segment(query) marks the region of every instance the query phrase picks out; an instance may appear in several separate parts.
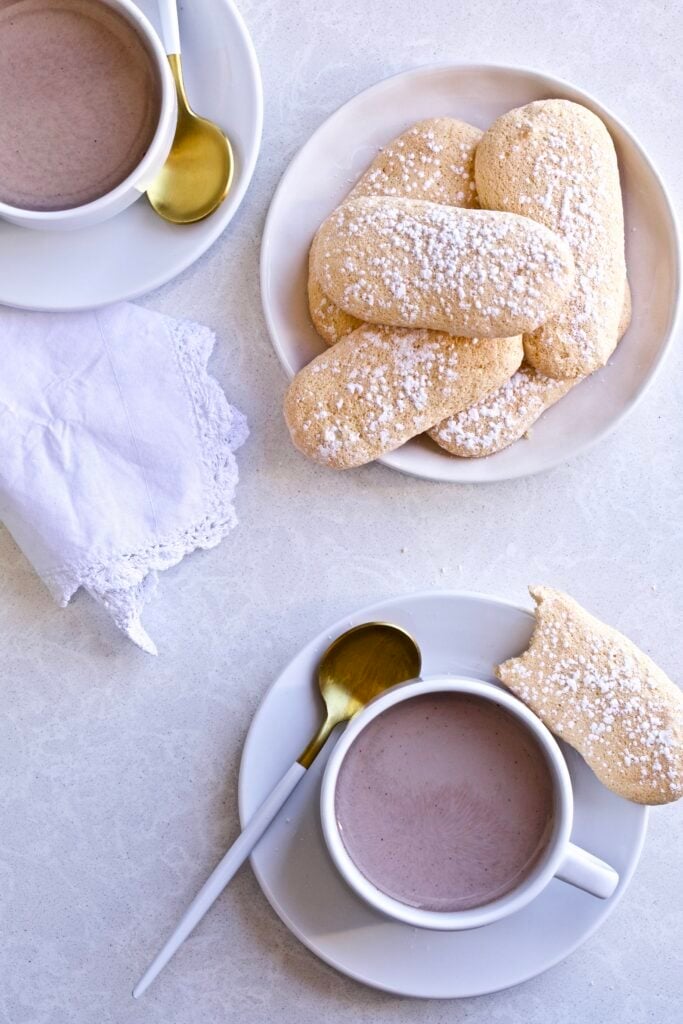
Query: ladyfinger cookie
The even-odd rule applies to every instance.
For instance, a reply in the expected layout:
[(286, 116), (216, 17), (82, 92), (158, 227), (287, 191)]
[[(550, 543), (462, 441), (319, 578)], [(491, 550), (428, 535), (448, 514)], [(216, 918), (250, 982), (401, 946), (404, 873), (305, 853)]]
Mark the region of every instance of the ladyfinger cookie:
[(553, 377), (583, 377), (606, 363), (616, 344), (625, 273), (623, 209), (616, 154), (609, 133), (600, 119), (582, 105), (563, 100), (544, 100), (511, 111), (497, 119), (483, 137), (477, 149), (475, 164), (476, 189), (482, 206), (529, 216), (567, 240), (576, 264), (573, 287), (564, 305), (551, 320), (537, 327), (525, 340), (526, 360), (540, 372)]
[[(555, 404), (584, 378), (570, 379), (555, 379), (540, 373), (528, 364), (524, 363), (511, 379), (478, 403), (446, 419), (427, 433), (441, 447), (456, 456), (470, 458), (492, 455), (522, 438), (544, 412)], [(631, 311), (630, 289), (627, 282), (618, 334), (620, 340), (630, 325)]]
[(366, 322), (414, 328), (427, 328), (465, 337), (498, 338), (530, 332), (556, 312), (568, 294), (573, 280), (573, 262), (570, 250), (562, 239), (535, 221), (514, 214), (480, 210), (466, 210), (419, 200), (368, 197), (347, 201), (322, 224), (311, 249), (313, 271), (325, 293), (338, 307)]
[[(452, 118), (443, 117), (424, 120), (415, 124), (382, 149), (351, 191), (347, 199), (368, 196), (396, 196), (423, 199), (464, 208), (478, 208), (474, 179), (474, 157), (477, 144), (483, 133), (475, 127)], [(362, 321), (338, 308), (324, 293), (309, 261), (308, 297), (311, 320), (326, 344), (330, 345), (360, 326)]]
[(480, 129), (453, 118), (442, 117), (422, 120), (404, 132), (381, 150), (349, 194), (348, 199), (364, 197), (400, 197), (425, 200), (465, 208), (478, 208), (474, 178), (474, 160), (476, 147), (483, 134)]
[(454, 455), (467, 458), (483, 457), (502, 450), (520, 438), (544, 411), (561, 399), (574, 385), (575, 381), (549, 378), (525, 363), (510, 379), (479, 402), (446, 419), (427, 432), (438, 445)]
[(423, 330), (396, 330), (364, 325), (304, 367), (294, 378), (285, 396), (284, 415), (296, 448), (318, 463), (342, 469), (363, 465), (396, 448), (442, 419), (445, 415), (473, 404), (516, 372), (523, 354), (521, 337), (498, 339), (469, 339)]
[(312, 261), (309, 257), (308, 295), (309, 311), (312, 322), (318, 333), (328, 346), (336, 344), (339, 340), (364, 325), (363, 321), (345, 312), (327, 297), (323, 291), (313, 269)]
[(577, 749), (604, 785), (626, 799), (645, 804), (661, 804), (683, 797), (683, 694), (655, 663), (623, 635), (592, 616), (567, 594), (540, 585), (529, 590), (537, 606), (535, 627), (528, 650), (519, 657), (510, 659), (496, 669), (499, 679), (536, 713), (550, 729)]

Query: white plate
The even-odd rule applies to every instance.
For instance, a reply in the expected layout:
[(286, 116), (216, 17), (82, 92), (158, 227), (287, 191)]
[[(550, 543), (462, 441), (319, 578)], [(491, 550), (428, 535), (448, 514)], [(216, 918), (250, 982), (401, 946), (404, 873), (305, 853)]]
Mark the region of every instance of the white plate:
[[(229, 196), (214, 215), (194, 225), (178, 226), (160, 220), (143, 197), (118, 216), (102, 224), (78, 231), (50, 232), (35, 231), (0, 222), (0, 304), (36, 310), (69, 311), (95, 307), (140, 296), (164, 284), (191, 265), (212, 245), (233, 217), (244, 196), (255, 167), (262, 130), (262, 91), (258, 65), (249, 34), (232, 0), (192, 0), (192, 4), (180, 2), (180, 21), (184, 72), (189, 99), (197, 111), (219, 123), (231, 139), (236, 160), (235, 177)], [(138, 5), (159, 29), (157, 0), (139, 0)]]
[[(265, 895), (284, 923), (309, 949), (338, 970), (366, 984), (398, 994), (423, 997), (463, 997), (487, 993), (520, 983), (556, 964), (590, 936), (612, 911), (632, 878), (646, 833), (647, 808), (623, 800), (604, 788), (576, 752), (561, 744), (569, 765), (576, 802), (572, 839), (616, 867), (621, 884), (612, 898), (604, 902), (555, 879), (531, 905), (503, 920), (471, 932), (437, 933), (390, 921), (359, 900), (337, 874), (323, 842), (319, 814), (319, 785), (327, 753), (323, 751), (258, 846), (251, 863)], [(266, 695), (252, 722), (242, 757), (239, 784), (240, 817), (243, 825), (303, 748), (321, 719), (322, 705), (316, 682), (317, 662), (330, 641), (352, 625), (371, 620), (393, 621), (413, 633), (423, 652), (423, 675), (454, 674), (492, 681), (493, 664), (522, 651), (528, 643), (533, 623), (531, 612), (503, 601), (467, 593), (434, 592), (388, 600), (339, 621), (311, 642), (292, 661)]]
[(574, 390), (535, 425), (531, 438), (486, 459), (455, 459), (427, 439), (415, 439), (379, 461), (405, 473), (440, 481), (475, 482), (503, 480), (539, 472), (571, 457), (615, 427), (643, 393), (662, 358), (673, 329), (679, 290), (679, 259), (676, 226), (665, 188), (639, 144), (622, 124), (589, 95), (560, 80), (528, 70), (508, 67), (458, 65), (422, 68), (392, 77), (361, 93), (333, 114), (314, 134), (290, 164), (273, 199), (264, 231), (261, 259), (261, 282), (264, 311), (274, 347), (288, 375), (292, 375), (325, 348), (309, 320), (306, 291), (308, 249), (319, 224), (341, 201), (381, 147), (415, 121), (428, 117), (451, 115), (484, 128), (505, 111), (538, 99), (557, 97), (578, 101), (596, 112), (604, 120), (614, 140), (620, 161), (626, 220), (627, 260), (634, 307), (632, 325), (608, 367)]

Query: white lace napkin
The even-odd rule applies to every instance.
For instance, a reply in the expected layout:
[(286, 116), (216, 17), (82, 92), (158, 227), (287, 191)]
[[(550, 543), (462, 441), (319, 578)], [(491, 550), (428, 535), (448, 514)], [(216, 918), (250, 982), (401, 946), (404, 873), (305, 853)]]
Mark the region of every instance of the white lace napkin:
[(174, 565), (193, 549), (214, 547), (237, 522), (232, 502), (238, 475), (234, 452), (249, 434), (244, 416), (228, 404), (222, 390), (205, 368), (214, 344), (213, 332), (198, 324), (173, 320), (129, 303), (98, 311), (59, 315), (4, 310), (0, 312), (0, 517), (61, 607), (82, 586), (108, 610), (117, 626), (145, 651), (156, 654), (156, 647), (141, 625), (140, 612), (156, 585), (156, 572)]

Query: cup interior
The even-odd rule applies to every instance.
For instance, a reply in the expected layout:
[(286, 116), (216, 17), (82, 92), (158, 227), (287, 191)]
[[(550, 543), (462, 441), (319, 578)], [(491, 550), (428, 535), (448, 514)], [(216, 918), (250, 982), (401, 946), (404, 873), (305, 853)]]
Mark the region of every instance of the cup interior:
[[(170, 148), (176, 111), (175, 87), (162, 44), (151, 24), (138, 6), (131, 0), (85, 0), (88, 5), (97, 4), (109, 9), (131, 29), (147, 54), (154, 77), (154, 86), (158, 93), (158, 112), (155, 116), (153, 133), (139, 159), (123, 177), (101, 193), (81, 203), (69, 203), (59, 207), (39, 208), (18, 203), (0, 201), (0, 216), (6, 215), (10, 219), (20, 217), (22, 223), (50, 224), (81, 216), (86, 221), (90, 215), (110, 206), (116, 211), (122, 198), (136, 188), (143, 192)], [(107, 132), (107, 124), (102, 124), (102, 133)], [(75, 0), (76, 6), (82, 0)], [(0, 14), (3, 8), (0, 1)]]
[[(482, 926), (516, 911), (529, 902), (545, 887), (556, 872), (569, 839), (573, 814), (572, 790), (568, 771), (560, 749), (549, 731), (529, 709), (506, 691), (493, 684), (471, 679), (441, 677), (402, 684), (380, 696), (354, 718), (337, 744), (327, 764), (321, 791), (321, 816), (324, 838), (333, 861), (344, 878), (360, 897), (385, 915), (414, 926), (440, 930), (458, 930)], [(417, 906), (390, 895), (369, 878), (356, 863), (343, 838), (338, 815), (338, 795), (345, 799), (344, 782), (339, 786), (340, 775), (349, 753), (368, 726), (397, 706), (420, 697), (432, 697), (443, 694), (467, 695), (494, 706), (512, 716), (513, 722), (527, 732), (541, 756), (543, 777), (547, 777), (552, 809), (542, 846), (534, 860), (515, 885), (500, 895), (464, 909), (436, 909)], [(400, 844), (391, 843), (392, 856), (399, 856)]]

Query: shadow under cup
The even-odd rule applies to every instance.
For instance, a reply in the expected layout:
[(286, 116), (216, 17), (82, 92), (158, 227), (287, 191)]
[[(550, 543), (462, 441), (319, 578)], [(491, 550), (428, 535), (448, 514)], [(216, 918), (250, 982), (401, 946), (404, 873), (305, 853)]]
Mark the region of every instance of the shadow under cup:
[(351, 722), (328, 762), (320, 796), (323, 831), (331, 857), (347, 882), (364, 900), (387, 915), (414, 926), (445, 930), (479, 927), (518, 910), (536, 896), (555, 875), (603, 897), (611, 895), (619, 879), (610, 867), (569, 843), (573, 814), (573, 798), (568, 769), (556, 741), (536, 716), (515, 698), (491, 683), (446, 678), (403, 684), (377, 698)]

